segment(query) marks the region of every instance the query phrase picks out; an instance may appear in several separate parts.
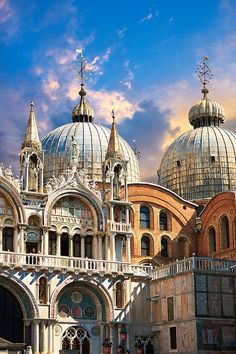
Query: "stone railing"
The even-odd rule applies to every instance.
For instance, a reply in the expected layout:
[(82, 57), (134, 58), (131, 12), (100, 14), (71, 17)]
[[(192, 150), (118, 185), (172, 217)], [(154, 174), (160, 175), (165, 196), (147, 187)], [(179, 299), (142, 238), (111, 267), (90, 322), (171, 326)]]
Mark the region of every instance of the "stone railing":
[(130, 233), (132, 232), (132, 228), (130, 222), (129, 224), (120, 222), (111, 222), (109, 219), (108, 221), (108, 230), (112, 232), (125, 233)]
[(174, 262), (167, 265), (162, 266), (152, 270), (152, 279), (161, 279), (170, 276), (175, 276), (175, 275), (190, 271), (194, 272), (198, 271), (205, 272), (217, 272), (236, 273), (236, 261), (233, 261), (213, 258), (199, 257), (193, 256), (193, 257)]
[(47, 271), (52, 272), (56, 271), (64, 273), (71, 272), (75, 274), (85, 274), (91, 275), (95, 273), (102, 275), (119, 274), (130, 276), (145, 277), (151, 278), (151, 267), (149, 266), (135, 265), (125, 262), (102, 260), (98, 260), (86, 258), (77, 258), (58, 256), (35, 254), (24, 254), (2, 251), (0, 254), (0, 266), (3, 268), (30, 270), (31, 269), (37, 271)]

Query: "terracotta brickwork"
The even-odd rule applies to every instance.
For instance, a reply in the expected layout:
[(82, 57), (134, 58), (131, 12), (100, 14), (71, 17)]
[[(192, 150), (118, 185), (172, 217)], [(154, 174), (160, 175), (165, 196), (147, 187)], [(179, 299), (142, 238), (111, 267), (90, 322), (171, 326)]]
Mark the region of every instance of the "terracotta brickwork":
[[(225, 192), (217, 195), (211, 199), (199, 216), (201, 224), (201, 230), (198, 236), (198, 249), (197, 253), (201, 256), (212, 256), (218, 258), (223, 258), (236, 259), (236, 250), (235, 252), (236, 244), (236, 232), (235, 225), (236, 227), (235, 218), (236, 212), (235, 197), (235, 193), (231, 192)], [(222, 218), (228, 219), (228, 232), (224, 232), (224, 229), (222, 229)], [(215, 247), (210, 241), (210, 228), (214, 229), (215, 235)], [(226, 242), (224, 239), (225, 236)]]
[[(132, 262), (144, 262), (154, 257), (154, 264), (162, 264), (167, 263), (171, 260), (184, 258), (189, 256), (196, 251), (196, 237), (195, 230), (196, 210), (194, 204), (186, 201), (170, 191), (160, 186), (147, 183), (137, 183), (129, 185), (129, 200), (132, 204), (131, 219), (134, 235), (132, 239)], [(143, 206), (147, 207), (149, 211), (150, 223), (149, 227), (141, 227), (140, 222), (140, 208)], [(142, 254), (141, 245), (141, 240), (144, 235), (150, 240), (150, 251), (149, 255)], [(160, 211), (164, 211), (167, 216), (167, 225), (166, 230), (161, 230), (160, 223)], [(163, 237), (167, 240), (168, 256), (162, 256), (161, 251), (162, 247), (161, 240)]]

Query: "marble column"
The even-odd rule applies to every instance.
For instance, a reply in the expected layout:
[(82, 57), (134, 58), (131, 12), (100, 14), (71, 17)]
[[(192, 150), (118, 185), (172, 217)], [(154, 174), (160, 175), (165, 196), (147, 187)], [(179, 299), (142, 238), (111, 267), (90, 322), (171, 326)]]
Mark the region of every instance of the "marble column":
[(100, 233), (98, 236), (98, 259), (102, 259), (103, 258), (102, 255), (102, 239), (103, 235)]
[(16, 253), (18, 253), (19, 249), (18, 242), (18, 232), (17, 228), (14, 229), (13, 244), (13, 251)]
[(48, 320), (48, 354), (51, 354), (52, 352), (52, 343), (53, 339), (52, 337), (53, 333), (52, 328), (53, 330), (53, 326), (52, 322), (49, 322)]
[(21, 253), (25, 253), (25, 238), (26, 234), (25, 233), (26, 227), (21, 225), (19, 227), (20, 231), (20, 235), (19, 239), (20, 243), (20, 251)]
[(57, 233), (57, 253), (56, 251), (57, 256), (60, 256), (61, 254), (61, 234), (59, 233)]
[(93, 235), (92, 246), (92, 258), (95, 259), (99, 259), (98, 252), (98, 237), (97, 235)]
[(33, 352), (34, 354), (38, 354), (39, 352), (39, 323), (38, 321), (34, 321), (33, 324), (32, 328), (33, 330)]
[(25, 172), (24, 176), (25, 176), (24, 186), (24, 190), (27, 191), (28, 191), (29, 177), (29, 164), (27, 161), (25, 164)]
[(126, 235), (126, 260), (127, 262), (131, 262), (131, 235)]
[(83, 235), (81, 235), (81, 258), (85, 258), (85, 236)]
[(111, 233), (110, 238), (111, 256), (111, 260), (114, 261), (116, 260), (116, 256), (115, 241), (115, 234), (113, 233)]
[(68, 235), (69, 239), (69, 257), (73, 257), (73, 236), (72, 235)]
[(39, 193), (43, 193), (43, 165), (40, 166), (39, 175)]
[(48, 255), (49, 251), (49, 228), (47, 227), (43, 227), (43, 232), (44, 244), (43, 253), (44, 255)]

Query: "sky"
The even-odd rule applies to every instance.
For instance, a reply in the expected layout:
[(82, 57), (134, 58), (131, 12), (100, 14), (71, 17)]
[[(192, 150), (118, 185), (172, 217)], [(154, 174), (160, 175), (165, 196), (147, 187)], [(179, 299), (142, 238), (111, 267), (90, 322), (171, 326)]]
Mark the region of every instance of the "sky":
[(209, 85), (210, 97), (224, 107), (226, 114), (225, 128), (236, 132), (236, 0), (144, 0), (92, 0), (88, 1), (72, 0), (0, 0), (0, 159), (7, 168), (10, 164), (17, 175), (20, 148), (29, 113), (30, 99), (34, 101), (40, 138), (56, 127), (71, 122), (71, 112), (78, 100), (80, 82), (72, 68), (72, 64), (76, 57), (76, 48), (83, 48), (84, 57), (93, 68), (92, 74), (86, 82), (87, 99), (95, 112), (95, 122), (109, 127), (111, 123), (111, 112), (114, 107), (119, 134), (132, 145), (134, 140), (140, 152), (140, 166), (143, 181), (156, 182), (156, 173), (165, 150), (179, 135), (192, 128), (188, 122), (188, 111), (196, 102), (202, 98), (201, 87), (195, 72), (204, 55), (209, 58), (208, 63), (214, 75)]

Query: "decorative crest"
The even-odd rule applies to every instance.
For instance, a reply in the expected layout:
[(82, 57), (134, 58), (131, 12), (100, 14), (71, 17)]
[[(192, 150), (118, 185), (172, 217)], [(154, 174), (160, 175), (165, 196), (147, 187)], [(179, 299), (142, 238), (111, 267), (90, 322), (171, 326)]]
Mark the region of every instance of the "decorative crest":
[(76, 75), (81, 81), (81, 85), (84, 85), (84, 80), (88, 79), (88, 78), (93, 70), (92, 66), (89, 64), (83, 55), (83, 50), (81, 47), (80, 49), (76, 49), (77, 56), (75, 60), (73, 61), (72, 66), (73, 69), (76, 74)]
[(203, 85), (203, 87), (202, 91), (204, 94), (204, 96), (209, 92), (207, 88), (207, 84), (209, 83), (213, 76), (212, 72), (210, 68), (207, 64), (206, 61), (208, 61), (208, 57), (204, 56), (203, 55), (203, 60), (201, 64), (200, 63), (196, 71), (196, 72), (200, 81)]

